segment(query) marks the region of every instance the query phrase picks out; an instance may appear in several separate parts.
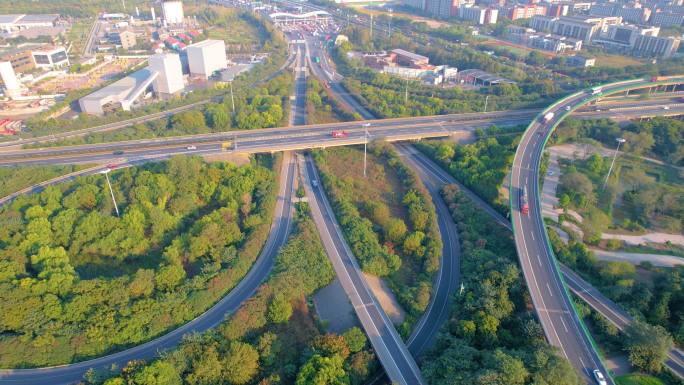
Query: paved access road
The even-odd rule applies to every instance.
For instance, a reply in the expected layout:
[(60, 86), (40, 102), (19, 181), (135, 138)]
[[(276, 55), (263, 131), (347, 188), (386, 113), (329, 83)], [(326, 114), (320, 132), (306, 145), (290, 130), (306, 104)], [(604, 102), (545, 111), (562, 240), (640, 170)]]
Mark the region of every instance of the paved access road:
[[(323, 245), (333, 265), (335, 271), (378, 357), (389, 377), (394, 383), (404, 385), (414, 385), (425, 384), (416, 363), (392, 324), (369, 289), (361, 273), (360, 268), (346, 242), (330, 205), (322, 189), (319, 178), (312, 159), (307, 155), (304, 168), (307, 181), (305, 187), (314, 220), (319, 231)], [(314, 187), (313, 180), (317, 181)]]
[(186, 324), (152, 341), (114, 354), (74, 364), (46, 368), (32, 369), (0, 370), (0, 384), (25, 385), (55, 385), (72, 384), (80, 381), (88, 368), (107, 370), (113, 363), (123, 368), (130, 360), (154, 358), (160, 352), (174, 348), (186, 333), (203, 332), (220, 324), (226, 316), (237, 310), (243, 301), (249, 298), (269, 274), (279, 250), (286, 241), (291, 227), (293, 211), (292, 199), (294, 194), (293, 185), (296, 163), (290, 153), (284, 153), (281, 171), (280, 188), (270, 235), (257, 260), (242, 281), (215, 305), (204, 313)]

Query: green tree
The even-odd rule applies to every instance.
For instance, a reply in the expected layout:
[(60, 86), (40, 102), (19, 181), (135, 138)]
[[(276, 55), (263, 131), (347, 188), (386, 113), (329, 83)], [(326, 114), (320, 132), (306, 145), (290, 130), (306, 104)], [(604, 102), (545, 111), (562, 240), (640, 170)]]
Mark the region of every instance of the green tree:
[(327, 357), (315, 354), (302, 366), (297, 376), (295, 384), (298, 385), (347, 385), (349, 382), (344, 367), (344, 359), (338, 355)]
[(356, 327), (353, 327), (345, 332), (344, 332), (343, 336), (349, 349), (353, 353), (359, 352), (364, 349), (367, 343), (367, 338), (364, 332), (360, 328)]
[(273, 323), (283, 323), (288, 321), (291, 316), (293, 311), (292, 307), (290, 303), (282, 294), (279, 293), (274, 296), (269, 305), (267, 315), (269, 321)]
[(180, 385), (182, 382), (179, 374), (171, 363), (161, 360), (159, 360), (146, 367), (133, 376), (136, 385)]
[(651, 325), (641, 321), (634, 321), (624, 330), (627, 338), (625, 350), (627, 351), (630, 363), (639, 370), (652, 373), (658, 373), (662, 370), (662, 366), (667, 358), (667, 352), (673, 347), (673, 340), (669, 333), (662, 327), (657, 325)]
[(250, 381), (256, 374), (259, 368), (259, 353), (254, 347), (248, 344), (240, 342), (232, 342), (223, 361), (224, 369), (224, 378), (234, 385), (241, 385)]

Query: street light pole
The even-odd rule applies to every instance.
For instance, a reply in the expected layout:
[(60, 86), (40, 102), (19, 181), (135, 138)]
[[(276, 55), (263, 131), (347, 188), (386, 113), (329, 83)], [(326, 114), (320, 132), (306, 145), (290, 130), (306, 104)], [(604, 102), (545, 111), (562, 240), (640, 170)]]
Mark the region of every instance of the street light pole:
[(408, 102), (408, 85), (409, 79), (410, 78), (406, 77), (405, 95), (405, 104), (409, 103)]
[(231, 97), (232, 111), (233, 115), (235, 112), (235, 107), (234, 98), (232, 82), (231, 80), (230, 85)]
[(109, 189), (110, 193), (114, 206), (117, 217), (119, 217), (119, 212), (118, 208), (110, 181), (108, 177), (109, 172), (111, 172), (111, 168), (108, 168), (100, 172), (105, 175), (105, 176)]
[(488, 100), (490, 96), (491, 95), (487, 95), (485, 100), (484, 111), (486, 114), (487, 110)]
[(604, 191), (606, 186), (614, 165), (617, 155), (618, 154), (620, 145), (627, 141), (623, 138), (616, 138), (617, 143), (618, 142), (610, 167), (602, 188)]
[(363, 123), (364, 131), (364, 150), (363, 167), (363, 171), (364, 179), (367, 175), (367, 171), (366, 173), (367, 165), (367, 152), (368, 132), (368, 128), (370, 125), (370, 123), (365, 123), (364, 125)]

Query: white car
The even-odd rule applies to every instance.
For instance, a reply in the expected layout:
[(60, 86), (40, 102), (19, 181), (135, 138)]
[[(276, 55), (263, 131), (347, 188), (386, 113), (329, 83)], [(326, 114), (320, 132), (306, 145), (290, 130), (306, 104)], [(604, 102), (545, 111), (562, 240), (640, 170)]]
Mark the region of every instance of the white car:
[(668, 106), (663, 106), (664, 111), (665, 110), (669, 110), (671, 108)]
[(593, 372), (594, 377), (599, 385), (607, 385), (607, 382), (604, 376), (600, 370), (596, 369)]
[(316, 179), (312, 179), (311, 183), (314, 188), (317, 188), (318, 187), (318, 183)]
[(571, 110), (571, 106), (566, 106), (565, 109), (566, 111), (570, 111)]
[(186, 149), (187, 150), (197, 150), (197, 147), (193, 145), (189, 145), (191, 146), (187, 146)]

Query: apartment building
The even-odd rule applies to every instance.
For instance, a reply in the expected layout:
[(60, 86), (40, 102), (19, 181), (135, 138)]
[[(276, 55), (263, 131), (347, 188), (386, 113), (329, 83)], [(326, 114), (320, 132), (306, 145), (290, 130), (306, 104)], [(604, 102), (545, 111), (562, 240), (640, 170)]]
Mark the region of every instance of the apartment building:
[(498, 10), (494, 8), (483, 8), (475, 6), (460, 6), (458, 13), (458, 17), (465, 20), (474, 21), (477, 25), (492, 24), (496, 24), (498, 17)]

